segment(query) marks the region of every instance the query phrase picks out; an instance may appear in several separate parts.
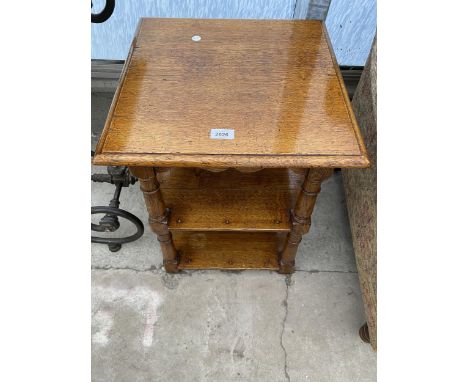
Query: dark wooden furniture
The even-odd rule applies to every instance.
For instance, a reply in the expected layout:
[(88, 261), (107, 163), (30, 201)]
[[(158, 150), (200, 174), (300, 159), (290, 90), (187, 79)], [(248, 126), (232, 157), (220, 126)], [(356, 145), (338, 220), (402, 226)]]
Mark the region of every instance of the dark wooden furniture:
[(100, 165), (127, 165), (139, 180), (149, 215), (149, 222), (161, 245), (166, 270), (219, 268), (230, 269), (260, 268), (289, 273), (293, 271), (296, 252), (302, 236), (309, 230), (311, 216), (321, 183), (337, 167), (367, 167), (369, 162), (323, 22), (313, 20), (293, 21), (171, 19), (141, 19), (94, 158), (94, 163)]

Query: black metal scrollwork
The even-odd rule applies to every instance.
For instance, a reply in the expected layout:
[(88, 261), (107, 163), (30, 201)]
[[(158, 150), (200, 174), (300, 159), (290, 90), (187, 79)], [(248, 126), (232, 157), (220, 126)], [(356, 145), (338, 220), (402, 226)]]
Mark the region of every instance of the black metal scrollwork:
[(103, 213), (104, 215), (101, 219), (98, 224), (91, 223), (91, 230), (97, 232), (116, 232), (120, 227), (119, 217), (128, 220), (136, 226), (137, 232), (130, 236), (119, 238), (108, 238), (92, 236), (91, 242), (96, 243), (107, 244), (110, 251), (115, 252), (120, 250), (122, 245), (139, 239), (144, 234), (144, 228), (143, 224), (139, 218), (129, 212), (119, 208), (120, 202), (119, 200), (122, 188), (135, 184), (137, 179), (130, 174), (128, 168), (124, 166), (107, 166), (107, 174), (93, 174), (90, 179), (95, 182), (108, 183), (115, 185), (115, 190), (114, 195), (108, 206), (99, 206), (91, 207), (91, 215)]

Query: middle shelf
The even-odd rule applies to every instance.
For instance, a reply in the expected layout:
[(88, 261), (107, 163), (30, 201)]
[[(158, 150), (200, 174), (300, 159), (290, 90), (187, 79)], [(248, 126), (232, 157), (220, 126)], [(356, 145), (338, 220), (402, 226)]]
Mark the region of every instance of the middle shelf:
[(254, 232), (290, 232), (290, 211), (294, 206), (299, 187), (302, 181), (302, 174), (288, 169), (266, 169), (253, 173), (242, 173), (236, 170), (228, 170), (218, 173), (213, 173), (203, 170), (180, 168), (174, 168), (169, 171), (158, 174), (165, 203), (171, 210), (169, 225), (171, 231), (231, 231)]

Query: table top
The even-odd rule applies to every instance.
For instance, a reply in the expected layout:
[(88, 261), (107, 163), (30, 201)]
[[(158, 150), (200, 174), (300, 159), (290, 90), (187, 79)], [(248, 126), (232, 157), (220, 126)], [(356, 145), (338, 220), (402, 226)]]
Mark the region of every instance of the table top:
[(94, 164), (117, 165), (231, 167), (367, 167), (369, 163), (366, 152), (323, 21), (314, 20), (269, 20), (169, 19), (142, 18), (139, 23), (94, 159)]

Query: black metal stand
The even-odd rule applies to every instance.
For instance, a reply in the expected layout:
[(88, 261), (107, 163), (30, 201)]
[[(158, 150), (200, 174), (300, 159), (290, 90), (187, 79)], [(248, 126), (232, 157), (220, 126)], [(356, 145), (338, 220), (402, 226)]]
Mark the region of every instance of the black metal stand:
[(115, 185), (115, 190), (114, 195), (108, 206), (99, 206), (91, 207), (91, 214), (96, 214), (103, 213), (106, 215), (99, 221), (99, 225), (91, 223), (91, 230), (97, 232), (115, 232), (120, 228), (119, 217), (126, 219), (135, 225), (137, 229), (136, 233), (130, 236), (121, 238), (115, 238), (91, 237), (91, 242), (96, 243), (107, 244), (111, 252), (115, 252), (119, 251), (124, 243), (128, 243), (138, 239), (144, 234), (144, 226), (140, 219), (127, 211), (123, 210), (119, 208), (120, 202), (119, 200), (122, 188), (135, 184), (138, 179), (130, 175), (128, 168), (123, 166), (107, 166), (107, 174), (93, 174), (90, 179), (95, 182), (108, 183)]

